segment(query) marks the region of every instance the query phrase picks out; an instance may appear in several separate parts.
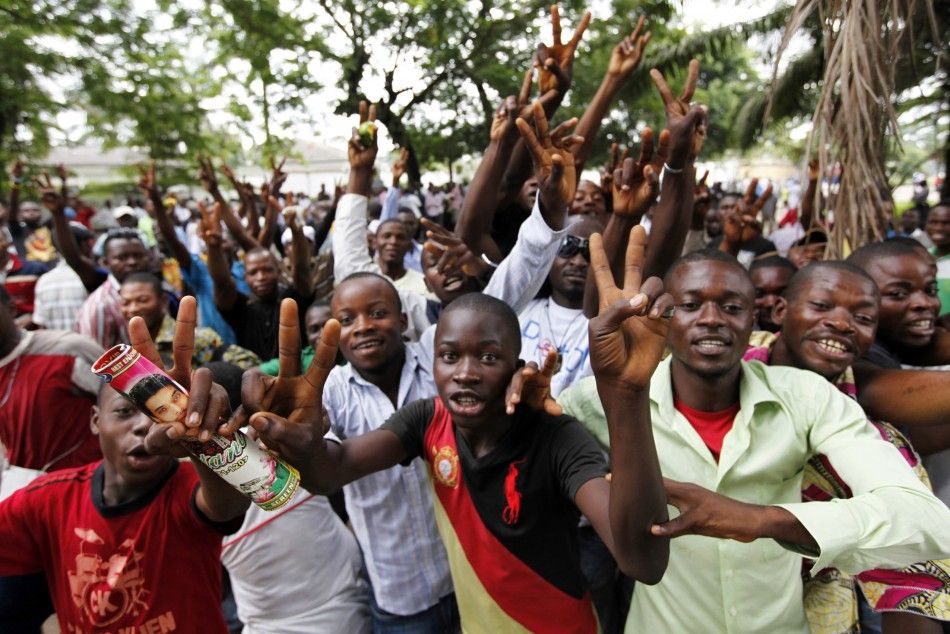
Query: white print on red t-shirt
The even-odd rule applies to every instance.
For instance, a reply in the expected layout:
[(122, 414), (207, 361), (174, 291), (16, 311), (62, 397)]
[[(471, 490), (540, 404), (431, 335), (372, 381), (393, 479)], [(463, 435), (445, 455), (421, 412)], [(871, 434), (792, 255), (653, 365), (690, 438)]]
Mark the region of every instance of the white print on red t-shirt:
[(67, 572), (73, 601), (93, 626), (102, 627), (115, 623), (127, 615), (136, 616), (147, 610), (149, 591), (144, 588), (145, 581), (140, 563), (144, 556), (133, 549), (134, 540), (130, 539), (123, 540), (118, 553), (96, 553), (104, 544), (104, 540), (92, 529), (75, 528), (75, 533), (81, 542), (80, 551), (76, 558), (76, 569)]

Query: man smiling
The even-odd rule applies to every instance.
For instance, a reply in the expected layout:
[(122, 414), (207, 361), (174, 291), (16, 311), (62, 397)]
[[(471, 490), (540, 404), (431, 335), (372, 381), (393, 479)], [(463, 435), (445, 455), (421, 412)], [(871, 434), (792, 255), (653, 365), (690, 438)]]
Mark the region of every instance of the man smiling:
[[(809, 632), (803, 604), (800, 564), (802, 552), (814, 560), (812, 573), (832, 565), (848, 573), (879, 567), (896, 567), (947, 554), (950, 549), (950, 512), (920, 482), (891, 444), (882, 441), (858, 406), (823, 379), (807, 371), (741, 362), (753, 325), (754, 288), (746, 272), (733, 257), (718, 252), (700, 251), (680, 259), (667, 274), (667, 287), (676, 302), (668, 341), (673, 353), (653, 374), (650, 393), (653, 430), (670, 503), (679, 509), (681, 515), (652, 529), (655, 535), (671, 537), (669, 566), (662, 581), (654, 587), (636, 586), (626, 630), (630, 632), (768, 631)], [(838, 473), (851, 485), (853, 499), (801, 504), (801, 475), (805, 464), (816, 453), (824, 454)], [(605, 424), (592, 379), (585, 379), (558, 398), (563, 408), (603, 439)], [(762, 587), (783, 588), (763, 601)], [(690, 610), (682, 610), (682, 596), (691, 600)]]

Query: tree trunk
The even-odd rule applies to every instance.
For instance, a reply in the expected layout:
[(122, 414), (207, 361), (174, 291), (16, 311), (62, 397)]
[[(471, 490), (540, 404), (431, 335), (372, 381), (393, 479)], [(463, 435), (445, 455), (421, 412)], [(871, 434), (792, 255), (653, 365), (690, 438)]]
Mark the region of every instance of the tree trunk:
[(453, 161), (451, 158), (447, 158), (448, 170), (449, 179), (449, 183), (454, 183), (453, 170)]

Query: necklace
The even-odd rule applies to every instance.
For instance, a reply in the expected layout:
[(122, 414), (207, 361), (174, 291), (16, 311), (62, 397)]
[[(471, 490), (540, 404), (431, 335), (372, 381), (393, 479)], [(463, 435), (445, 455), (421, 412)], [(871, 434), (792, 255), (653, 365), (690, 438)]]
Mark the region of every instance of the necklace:
[[(562, 366), (563, 357), (561, 350), (564, 346), (568, 337), (571, 333), (574, 325), (578, 318), (584, 317), (583, 309), (580, 310), (578, 314), (574, 316), (565, 329), (562, 334), (559, 341), (555, 334), (552, 322), (550, 316), (551, 299), (547, 297), (544, 313), (548, 328), (552, 339), (557, 351), (557, 362), (555, 370), (555, 375), (559, 372)], [(543, 359), (538, 362), (543, 364)]]

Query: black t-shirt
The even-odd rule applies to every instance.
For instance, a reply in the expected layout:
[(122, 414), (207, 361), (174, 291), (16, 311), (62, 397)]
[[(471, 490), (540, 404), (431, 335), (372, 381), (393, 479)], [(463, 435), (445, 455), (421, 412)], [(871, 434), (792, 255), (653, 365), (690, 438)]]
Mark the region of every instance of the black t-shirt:
[[(436, 398), (416, 401), (398, 410), (382, 427), (397, 434), (408, 452), (405, 465), (418, 456), (427, 462), (437, 501), (444, 495), (464, 495), (469, 498), (483, 527), (531, 572), (567, 595), (579, 599), (585, 596), (586, 584), (579, 565), (577, 526), (580, 514), (573, 502), (578, 489), (592, 479), (605, 476), (607, 469), (603, 454), (593, 439), (576, 420), (568, 416), (555, 417), (523, 407), (518, 408), (514, 425), (490, 454), (476, 459), (462, 434), (455, 428), (447, 408)], [(460, 519), (443, 503), (456, 534), (468, 533), (473, 527), (457, 525)], [(467, 552), (467, 558), (481, 578), (477, 557)], [(491, 594), (490, 574), (483, 579), (486, 590)], [(492, 547), (482, 540), (477, 542), (480, 551)]]
[(285, 298), (295, 299), (298, 306), (298, 317), (301, 333), (305, 333), (305, 313), (313, 297), (302, 298), (292, 287), (280, 291), (277, 298), (269, 300), (258, 298), (252, 298), (238, 291), (234, 305), (228, 311), (221, 311), (223, 317), (234, 330), (238, 345), (255, 353), (262, 359), (272, 359), (278, 357), (278, 334), (280, 303)]

